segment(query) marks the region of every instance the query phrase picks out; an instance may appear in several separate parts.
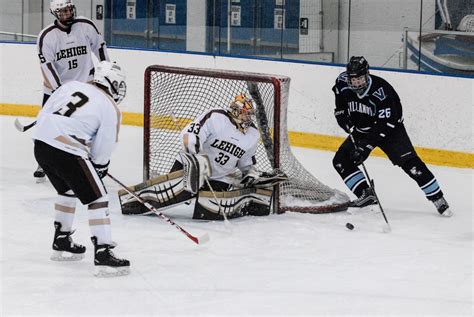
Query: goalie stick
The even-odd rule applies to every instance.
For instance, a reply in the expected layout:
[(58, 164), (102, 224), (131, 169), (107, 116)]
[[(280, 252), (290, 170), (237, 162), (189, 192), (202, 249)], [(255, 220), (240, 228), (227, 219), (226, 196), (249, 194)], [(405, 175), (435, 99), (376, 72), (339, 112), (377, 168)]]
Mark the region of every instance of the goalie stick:
[(211, 185), (208, 179), (209, 178), (205, 176), (205, 180), (216, 202), (216, 204), (218, 204), (219, 211), (223, 216), (225, 225), (229, 225), (230, 223), (228, 220), (225, 210), (222, 210), (221, 205), (221, 204), (217, 198), (217, 197), (212, 186)]
[(202, 237), (197, 237), (191, 234), (184, 229), (169, 218), (155, 208), (149, 203), (145, 201), (121, 182), (113, 176), (109, 174), (107, 174), (110, 178), (123, 188), (124, 190), (135, 198), (151, 212), (155, 214), (163, 219), (167, 222), (172, 225), (185, 235), (190, 239), (197, 244), (204, 244), (210, 240), (209, 236), (206, 232)]
[[(257, 117), (258, 124), (261, 130), (261, 135), (265, 150), (270, 163), (272, 168), (279, 167), (279, 162), (276, 162), (275, 158), (274, 145), (271, 137), (271, 133), (262, 97), (260, 91), (258, 87), (258, 83), (250, 81), (247, 81), (247, 87), (251, 96), (257, 105), (256, 117)], [(272, 199), (273, 203), (273, 208), (279, 205), (278, 199), (279, 193), (279, 186), (275, 186)], [(279, 133), (275, 129), (272, 133)]]
[(21, 132), (24, 132), (28, 130), (34, 126), (35, 126), (37, 122), (36, 120), (31, 123), (27, 125), (22, 125), (18, 118), (16, 118), (14, 124), (17, 130)]
[(247, 87), (252, 98), (257, 105), (256, 117), (257, 117), (258, 124), (261, 130), (261, 135), (263, 144), (267, 154), (269, 161), (273, 168), (275, 168), (274, 149), (270, 129), (268, 125), (268, 120), (266, 114), (265, 109), (261, 95), (256, 82), (247, 81)]

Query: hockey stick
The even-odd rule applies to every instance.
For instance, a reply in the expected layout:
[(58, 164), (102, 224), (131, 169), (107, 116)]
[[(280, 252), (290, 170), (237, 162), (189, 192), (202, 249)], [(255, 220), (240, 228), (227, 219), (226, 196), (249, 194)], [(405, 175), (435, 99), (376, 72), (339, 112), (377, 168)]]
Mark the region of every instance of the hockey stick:
[(204, 244), (210, 240), (209, 236), (206, 232), (202, 237), (197, 237), (191, 234), (177, 224), (169, 218), (152, 206), (152, 205), (145, 201), (121, 182), (110, 174), (106, 174), (119, 185), (127, 192), (135, 198), (151, 212), (156, 215), (160, 217), (167, 222), (172, 225), (185, 235), (190, 239), (197, 244)]
[[(375, 190), (374, 181), (375, 180), (371, 179), (368, 173), (364, 163), (362, 162), (361, 164), (364, 172), (374, 193), (376, 199), (386, 224), (386, 227), (382, 228), (385, 233), (391, 232), (391, 228), (382, 206)], [(352, 129), (349, 128), (350, 133), (349, 136), (354, 146), (356, 148), (356, 144), (354, 138), (352, 134)]]
[(17, 130), (21, 132), (24, 132), (28, 130), (34, 126), (35, 126), (37, 122), (36, 120), (31, 123), (27, 125), (25, 125), (21, 124), (18, 118), (16, 118), (14, 124)]
[(221, 212), (223, 216), (224, 220), (224, 223), (227, 225), (231, 223), (228, 220), (227, 216), (225, 212), (225, 210), (221, 210), (221, 205), (219, 200), (218, 200), (216, 195), (207, 177), (204, 177), (205, 180), (215, 200), (219, 207), (219, 212)]
[[(247, 81), (247, 87), (251, 96), (257, 105), (257, 109), (256, 114), (258, 126), (260, 127), (261, 131), (261, 136), (266, 152), (268, 158), (272, 168), (275, 168), (276, 163), (275, 158), (274, 144), (271, 135), (271, 133), (267, 116), (261, 93), (256, 82)], [(273, 196), (272, 200), (273, 204), (273, 212), (276, 213), (277, 211), (276, 206), (280, 205), (277, 203), (278, 197), (279, 186), (276, 186), (273, 192)], [(273, 133), (277, 133), (274, 130)]]
[(256, 114), (258, 126), (260, 127), (261, 131), (261, 136), (268, 159), (273, 168), (275, 168), (274, 150), (269, 124), (266, 113), (262, 97), (256, 82), (247, 81), (247, 87), (252, 98), (257, 105)]

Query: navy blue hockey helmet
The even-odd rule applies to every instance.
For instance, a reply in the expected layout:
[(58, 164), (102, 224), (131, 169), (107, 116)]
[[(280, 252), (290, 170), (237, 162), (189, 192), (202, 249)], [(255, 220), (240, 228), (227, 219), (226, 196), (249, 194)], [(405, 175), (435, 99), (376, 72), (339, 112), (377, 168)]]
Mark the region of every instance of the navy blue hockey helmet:
[(352, 56), (349, 62), (346, 67), (347, 79), (347, 83), (349, 87), (355, 92), (360, 93), (364, 91), (367, 87), (369, 83), (369, 65), (366, 59), (362, 56)]

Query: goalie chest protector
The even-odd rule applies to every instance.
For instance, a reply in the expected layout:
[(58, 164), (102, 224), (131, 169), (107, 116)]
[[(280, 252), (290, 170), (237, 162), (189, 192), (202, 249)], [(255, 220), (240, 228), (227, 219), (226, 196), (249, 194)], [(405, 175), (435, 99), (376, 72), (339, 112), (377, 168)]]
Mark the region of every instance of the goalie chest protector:
[(225, 176), (234, 172), (236, 167), (246, 170), (255, 163), (255, 155), (260, 135), (256, 127), (252, 126), (247, 129), (246, 133), (242, 133), (226, 111), (221, 109), (214, 109), (200, 116), (183, 130), (183, 138), (191, 141), (186, 145), (190, 153), (196, 152), (206, 154), (209, 159), (211, 170), (211, 179), (227, 182), (231, 182), (231, 180), (226, 180)]

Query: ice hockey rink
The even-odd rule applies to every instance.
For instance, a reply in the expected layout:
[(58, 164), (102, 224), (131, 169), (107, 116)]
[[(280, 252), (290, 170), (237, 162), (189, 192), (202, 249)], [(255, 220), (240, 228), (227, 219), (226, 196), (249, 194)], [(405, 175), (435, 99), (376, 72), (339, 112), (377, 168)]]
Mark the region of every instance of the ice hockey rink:
[[(131, 261), (131, 275), (113, 278), (97, 278), (93, 276), (93, 257), (86, 209), (81, 206), (76, 212), (74, 240), (87, 246), (86, 258), (80, 262), (60, 263), (49, 260), (52, 242), (55, 192), (49, 182), (36, 185), (31, 174), (36, 169), (30, 130), (22, 134), (13, 128), (14, 117), (0, 116), (1, 157), (0, 161), (1, 281), (1, 316), (26, 315), (80, 315), (205, 316), (307, 315), (354, 316), (382, 315), (401, 316), (473, 316), (473, 170), (430, 166), (438, 180), (454, 213), (453, 218), (441, 218), (414, 182), (399, 169), (383, 158), (369, 158), (366, 165), (376, 184), (376, 188), (392, 228), (392, 233), (383, 233), (384, 219), (374, 208), (355, 215), (344, 212), (321, 215), (293, 213), (263, 217), (247, 217), (234, 220), (227, 226), (222, 222), (199, 222), (189, 219), (185, 209), (166, 213), (178, 224), (194, 235), (210, 234), (210, 242), (199, 247), (169, 224), (157, 217), (121, 216), (116, 193), (119, 188), (111, 179), (105, 179), (111, 202), (112, 234), (117, 243), (116, 254)], [(112, 157), (110, 173), (128, 185), (142, 181), (142, 128), (123, 125), (118, 148)], [(331, 165), (333, 153), (299, 148), (292, 149), (305, 167), (330, 187), (348, 192)], [(344, 227), (347, 222), (354, 223), (355, 229), (351, 232)], [(20, 118), (25, 122), (31, 122), (32, 118)]]

